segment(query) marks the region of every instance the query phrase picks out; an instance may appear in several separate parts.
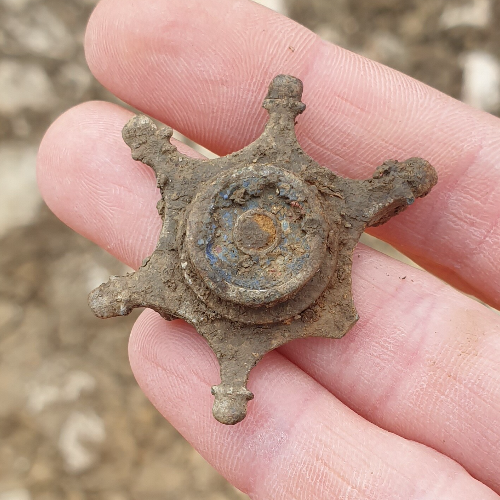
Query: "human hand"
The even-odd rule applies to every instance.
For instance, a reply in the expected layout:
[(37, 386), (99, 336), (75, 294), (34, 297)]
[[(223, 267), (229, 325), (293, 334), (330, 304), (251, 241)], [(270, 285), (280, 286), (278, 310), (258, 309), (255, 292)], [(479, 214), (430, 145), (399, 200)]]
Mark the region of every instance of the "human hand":
[[(135, 325), (130, 342), (130, 361), (140, 386), (163, 415), (231, 482), (255, 499), (499, 499), (500, 482), (500, 319), (495, 313), (430, 276), (360, 245), (353, 256), (353, 295), (361, 320), (342, 340), (314, 339), (295, 341), (266, 356), (250, 375), (249, 388), (256, 396), (244, 421), (233, 427), (221, 425), (212, 417), (210, 387), (218, 382), (218, 363), (202, 337), (182, 321), (168, 323), (151, 311), (145, 311)], [(246, 0), (142, 0), (102, 0), (91, 19), (86, 41), (88, 61), (96, 77), (120, 98), (221, 155), (241, 148), (260, 135), (267, 113), (259, 107), (269, 81), (278, 73), (290, 74), (304, 80), (307, 111), (297, 121), (299, 143), (318, 162), (347, 177), (368, 177), (384, 159), (423, 156), (437, 168), (441, 179), (430, 196), (373, 233), (390, 242), (441, 279), (499, 308), (500, 304), (500, 220), (499, 119), (470, 108), (396, 72), (324, 42), (302, 26)], [(132, 114), (109, 103), (87, 103), (67, 112), (49, 129), (39, 152), (39, 186), (48, 205), (65, 223), (135, 268), (153, 251), (161, 222), (155, 208), (159, 195), (152, 170), (132, 159), (121, 137), (121, 130)], [(177, 144), (182, 153), (196, 155), (185, 146)]]

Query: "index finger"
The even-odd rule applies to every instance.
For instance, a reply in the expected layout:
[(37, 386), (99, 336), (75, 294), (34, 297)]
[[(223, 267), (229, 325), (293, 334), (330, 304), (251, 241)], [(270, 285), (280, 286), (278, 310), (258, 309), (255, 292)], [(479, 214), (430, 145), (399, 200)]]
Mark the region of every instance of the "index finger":
[(139, 5), (131, 0), (103, 0), (96, 9), (89, 26), (86, 43), (89, 64), (97, 78), (119, 97), (145, 112), (169, 124), (197, 142), (220, 154), (240, 149), (261, 134), (267, 114), (259, 107), (270, 80), (278, 73), (289, 73), (304, 80), (304, 101), (309, 108), (298, 121), (298, 138), (306, 152), (322, 164), (350, 177), (369, 177), (383, 160), (422, 156), (437, 168), (441, 179), (431, 196), (374, 233), (397, 247), (421, 265), (457, 287), (496, 306), (500, 306), (500, 263), (496, 256), (500, 240), (500, 171), (497, 166), (500, 138), (500, 120), (474, 110), (404, 75), (320, 40), (309, 30), (284, 17), (246, 0), (145, 0)]

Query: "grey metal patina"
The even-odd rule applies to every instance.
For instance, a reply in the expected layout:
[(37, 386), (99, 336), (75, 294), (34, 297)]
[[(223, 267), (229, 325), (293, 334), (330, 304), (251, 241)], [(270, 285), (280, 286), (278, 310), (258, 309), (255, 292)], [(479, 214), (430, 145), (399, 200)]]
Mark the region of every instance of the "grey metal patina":
[(136, 116), (124, 127), (123, 138), (131, 148), (133, 158), (154, 168), (161, 193), (158, 210), (163, 222), (157, 248), (136, 272), (123, 277), (113, 277), (90, 294), (89, 303), (95, 314), (102, 318), (128, 314), (135, 307), (150, 307), (169, 320), (181, 318), (193, 324), (217, 355), (221, 368), (221, 384), (212, 388), (215, 399), (213, 414), (221, 423), (234, 424), (245, 418), (248, 400), (254, 397), (246, 388), (248, 374), (265, 353), (295, 338), (314, 336), (341, 338), (359, 319), (351, 295), (352, 252), (365, 228), (383, 223), (429, 192), (437, 181), (437, 173), (426, 160), (414, 158), (401, 162), (390, 160), (378, 167), (370, 180), (345, 179), (319, 165), (303, 152), (295, 137), (295, 118), (306, 109), (301, 100), (303, 82), (291, 76), (279, 75), (272, 82), (263, 105), (271, 115), (263, 133), (252, 145), (225, 157), (204, 161), (183, 156), (170, 142), (173, 130), (167, 127), (160, 129), (146, 116)]

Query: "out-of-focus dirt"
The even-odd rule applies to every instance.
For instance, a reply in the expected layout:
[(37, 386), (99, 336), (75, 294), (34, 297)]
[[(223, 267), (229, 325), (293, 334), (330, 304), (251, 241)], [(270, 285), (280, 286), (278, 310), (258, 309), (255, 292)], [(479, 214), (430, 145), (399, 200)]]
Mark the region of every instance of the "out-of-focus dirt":
[[(134, 318), (105, 321), (96, 319), (87, 306), (87, 293), (111, 274), (122, 274), (123, 267), (99, 248), (69, 230), (44, 208), (35, 187), (34, 165), (37, 145), (47, 127), (61, 112), (78, 103), (90, 99), (114, 100), (91, 76), (84, 61), (82, 43), (86, 22), (95, 2), (91, 0), (0, 0), (0, 451), (0, 500), (29, 500), (236, 499), (245, 497), (227, 483), (163, 420), (138, 389), (127, 363), (127, 337)], [(500, 110), (498, 77), (500, 3), (488, 0), (451, 1), (437, 0), (267, 0), (277, 8), (287, 8), (288, 14), (333, 42), (390, 65), (456, 97), (461, 97), (497, 115)]]
[[(334, 1), (316, 0), (290, 0), (289, 14), (326, 39), (405, 73), (458, 99), (462, 97), (463, 69), (467, 56), (478, 51), (500, 58), (500, 31), (495, 28), (495, 20), (500, 19), (500, 3), (493, 1), (472, 0), (467, 1), (427, 0), (338, 0)], [(500, 109), (498, 103), (487, 110), (497, 114)]]

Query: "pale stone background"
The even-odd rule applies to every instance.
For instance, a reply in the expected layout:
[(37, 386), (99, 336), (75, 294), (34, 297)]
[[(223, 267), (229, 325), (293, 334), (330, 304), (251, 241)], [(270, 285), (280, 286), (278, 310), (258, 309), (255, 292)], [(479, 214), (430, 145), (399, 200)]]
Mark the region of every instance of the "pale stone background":
[[(83, 56), (82, 43), (86, 22), (95, 0), (0, 0), (0, 500), (216, 500), (245, 498), (216, 473), (156, 412), (138, 389), (129, 368), (126, 351), (128, 333), (134, 317), (108, 322), (98, 321), (87, 308), (86, 294), (110, 275), (122, 272), (122, 265), (62, 225), (42, 204), (35, 182), (35, 161), (37, 146), (46, 128), (61, 112), (78, 103), (90, 99), (114, 99), (90, 75)], [(267, 6), (293, 17), (333, 42), (401, 70), (479, 108), (498, 115), (500, 111), (500, 5), (493, 0), (261, 0)]]

